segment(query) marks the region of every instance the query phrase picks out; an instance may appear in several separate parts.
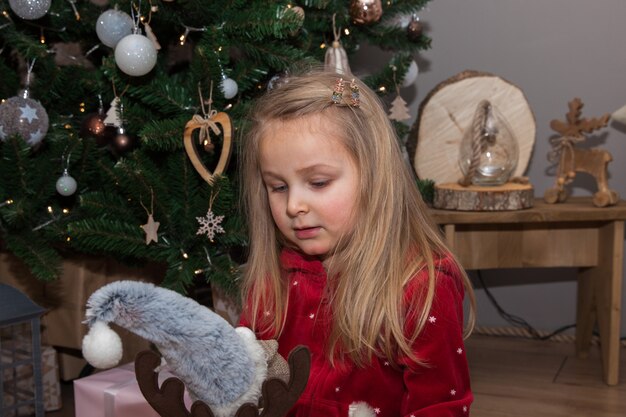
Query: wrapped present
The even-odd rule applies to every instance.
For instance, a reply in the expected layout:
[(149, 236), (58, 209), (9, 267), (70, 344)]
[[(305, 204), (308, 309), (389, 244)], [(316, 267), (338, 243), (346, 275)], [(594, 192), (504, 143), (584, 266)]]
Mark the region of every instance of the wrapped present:
[[(94, 374), (87, 377), (74, 380), (75, 417), (159, 417), (158, 413), (152, 409), (143, 396), (137, 383), (134, 371), (134, 362)], [(159, 375), (159, 384), (172, 375), (166, 371), (161, 371)], [(185, 391), (185, 403), (189, 409), (192, 402)]]
[[(42, 378), (44, 409), (46, 411), (53, 411), (62, 408), (62, 401), (57, 354), (56, 350), (50, 346), (41, 346), (42, 368)], [(22, 393), (29, 393), (30, 396), (34, 391), (34, 374), (32, 366), (17, 366), (14, 368), (9, 368), (3, 369), (2, 377), (5, 388), (12, 387), (16, 388), (15, 392)], [(4, 406), (10, 406), (15, 403), (15, 397), (10, 393), (14, 391), (10, 388), (5, 390), (4, 397)], [(6, 365), (11, 363), (11, 357), (8, 349), (1, 350), (2, 363)], [(34, 414), (34, 406), (31, 404), (19, 408), (20, 414)]]

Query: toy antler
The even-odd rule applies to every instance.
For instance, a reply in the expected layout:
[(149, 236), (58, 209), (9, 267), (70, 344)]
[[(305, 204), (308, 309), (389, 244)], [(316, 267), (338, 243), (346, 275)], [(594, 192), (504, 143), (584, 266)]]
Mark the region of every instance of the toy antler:
[(598, 118), (581, 118), (583, 104), (581, 98), (575, 98), (568, 103), (569, 112), (566, 115), (566, 123), (559, 120), (552, 120), (550, 123), (550, 127), (555, 131), (563, 136), (584, 139), (583, 133), (590, 133), (607, 125), (610, 118), (610, 114), (606, 114)]
[(158, 373), (153, 371), (161, 364), (161, 357), (152, 351), (145, 350), (138, 353), (135, 360), (135, 366), (136, 378), (141, 391), (143, 395), (154, 410), (158, 412), (161, 416), (174, 417), (214, 417), (213, 413), (209, 407), (201, 401), (195, 401), (192, 405), (190, 414), (184, 403), (184, 383), (177, 378), (171, 377), (165, 380), (160, 389), (158, 383)]
[[(152, 351), (142, 351), (137, 356), (135, 362), (136, 377), (141, 391), (150, 405), (163, 417), (215, 417), (209, 406), (200, 400), (194, 402), (191, 407), (191, 411), (187, 410), (183, 400), (184, 384), (175, 377), (168, 378), (163, 383), (160, 389), (158, 385), (158, 373), (153, 370), (160, 364), (160, 357)], [(305, 346), (298, 346), (291, 351), (288, 360), (290, 372), (289, 382), (285, 383), (277, 378), (271, 378), (263, 382), (262, 389), (262, 407), (249, 403), (242, 405), (236, 412), (234, 417), (283, 417), (296, 402), (304, 390), (308, 380), (310, 368), (310, 352)]]

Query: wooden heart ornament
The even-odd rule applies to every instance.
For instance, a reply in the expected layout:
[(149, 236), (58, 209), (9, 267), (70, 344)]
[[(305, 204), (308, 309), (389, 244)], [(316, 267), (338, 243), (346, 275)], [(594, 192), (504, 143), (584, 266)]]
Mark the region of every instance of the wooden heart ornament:
[[(229, 116), (223, 112), (212, 111), (208, 117), (203, 117), (197, 114), (186, 124), (184, 134), (184, 143), (185, 149), (195, 169), (207, 183), (213, 184), (214, 176), (221, 174), (225, 171), (229, 161), (232, 147), (232, 126)], [(198, 152), (198, 148), (193, 144), (193, 133), (196, 129), (200, 129), (199, 136), (200, 143), (204, 145), (205, 149), (213, 147), (211, 142), (210, 131), (217, 135), (223, 132), (223, 142), (219, 159), (215, 169), (211, 172), (202, 161)], [(217, 126), (221, 126), (222, 130)]]

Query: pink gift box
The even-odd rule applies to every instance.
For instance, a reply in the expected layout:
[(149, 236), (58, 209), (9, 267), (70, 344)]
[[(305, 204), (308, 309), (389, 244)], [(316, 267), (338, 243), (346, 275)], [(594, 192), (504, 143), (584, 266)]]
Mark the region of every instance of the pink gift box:
[[(86, 377), (74, 381), (75, 417), (159, 417), (158, 413), (149, 405), (141, 393), (134, 372), (134, 362)], [(159, 385), (172, 374), (162, 370), (159, 374)], [(190, 407), (191, 401), (185, 391), (185, 404)]]

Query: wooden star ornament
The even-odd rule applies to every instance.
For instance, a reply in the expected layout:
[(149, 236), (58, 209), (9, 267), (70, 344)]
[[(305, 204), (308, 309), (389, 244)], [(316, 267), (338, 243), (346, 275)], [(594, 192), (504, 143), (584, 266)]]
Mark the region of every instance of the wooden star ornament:
[(146, 234), (146, 245), (151, 244), (149, 243), (153, 241), (158, 243), (158, 237), (157, 232), (161, 222), (154, 221), (153, 215), (149, 213), (147, 223), (141, 226)]

